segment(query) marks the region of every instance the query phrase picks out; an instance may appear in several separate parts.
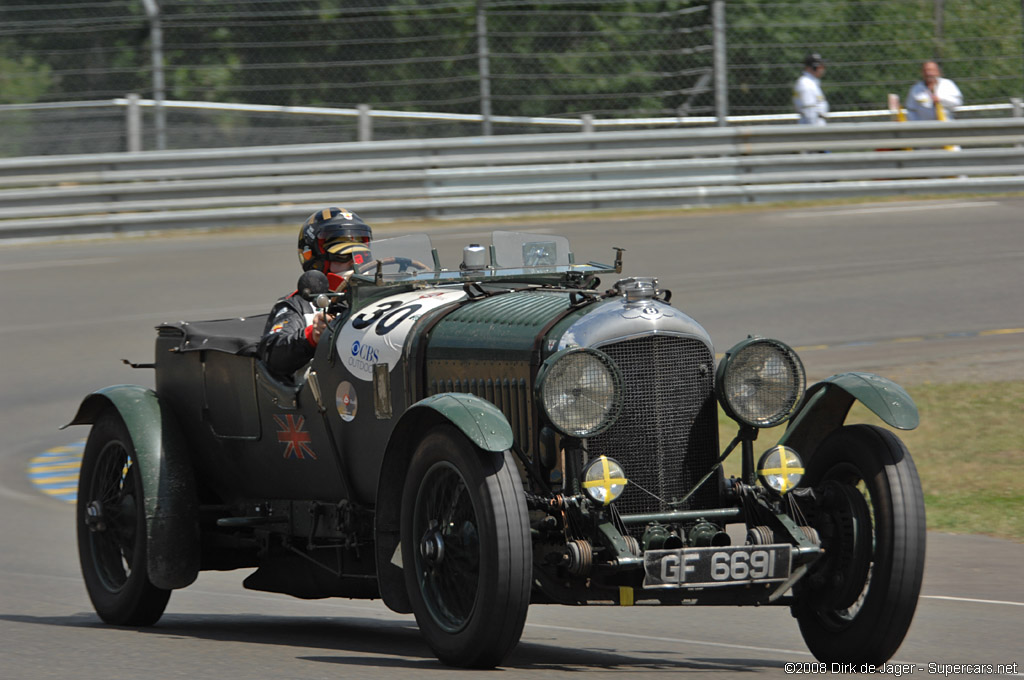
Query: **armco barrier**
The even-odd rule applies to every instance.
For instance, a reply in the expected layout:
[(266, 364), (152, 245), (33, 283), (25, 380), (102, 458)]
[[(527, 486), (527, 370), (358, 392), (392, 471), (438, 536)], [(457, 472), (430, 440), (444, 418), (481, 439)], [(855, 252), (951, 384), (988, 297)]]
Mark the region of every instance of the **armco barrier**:
[[(1017, 191), (1024, 185), (1024, 119), (993, 119), (934, 123), (839, 124), (816, 128), (791, 125), (553, 134), (205, 150), (0, 159), (0, 237), (201, 227), (207, 228), (293, 224), (324, 204), (340, 204), (371, 216), (374, 223), (390, 219), (486, 216), (624, 208), (665, 207), (955, 191)], [(952, 144), (962, 148), (958, 153), (944, 150)]]

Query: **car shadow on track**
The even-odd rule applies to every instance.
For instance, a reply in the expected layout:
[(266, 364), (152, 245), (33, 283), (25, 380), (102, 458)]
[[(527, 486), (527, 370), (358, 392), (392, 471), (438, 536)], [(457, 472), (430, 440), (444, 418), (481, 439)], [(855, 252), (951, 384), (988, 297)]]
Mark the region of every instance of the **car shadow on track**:
[[(65, 616), (0, 615), (0, 621), (79, 629), (86, 635), (95, 630), (116, 630), (168, 639), (193, 639), (286, 647), (291, 648), (297, 660), (357, 668), (438, 669), (443, 667), (423, 641), (414, 622), (361, 618), (268, 616), (260, 614), (230, 615), (201, 615), (167, 614), (153, 627), (115, 627), (102, 623), (91, 612)], [(751, 672), (780, 669), (784, 663), (774, 660), (743, 658), (681, 658), (678, 652), (656, 649), (637, 651), (616, 651), (605, 649), (570, 649), (551, 644), (521, 642), (502, 668), (541, 671), (622, 670), (658, 672)], [(326, 654), (307, 654), (311, 650), (324, 650)]]

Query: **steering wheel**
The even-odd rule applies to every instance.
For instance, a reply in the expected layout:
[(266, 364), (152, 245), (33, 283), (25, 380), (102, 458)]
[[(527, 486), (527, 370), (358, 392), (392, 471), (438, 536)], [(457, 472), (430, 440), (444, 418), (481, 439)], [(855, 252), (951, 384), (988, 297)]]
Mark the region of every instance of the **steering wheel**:
[(429, 271), (434, 268), (418, 260), (401, 257), (386, 257), (378, 260), (371, 260), (359, 266), (355, 269), (356, 273), (364, 274), (376, 269), (378, 263), (384, 265), (399, 264), (399, 269), (398, 273), (405, 273), (411, 268), (420, 271)]

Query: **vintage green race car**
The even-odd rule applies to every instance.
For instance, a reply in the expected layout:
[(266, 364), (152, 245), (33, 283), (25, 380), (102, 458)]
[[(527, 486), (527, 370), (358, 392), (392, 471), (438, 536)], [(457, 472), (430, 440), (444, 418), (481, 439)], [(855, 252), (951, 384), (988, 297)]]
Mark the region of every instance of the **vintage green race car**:
[[(845, 422), (852, 403), (858, 400), (890, 426), (910, 430), (919, 422), (915, 404), (900, 386), (873, 374), (844, 372), (806, 389), (803, 365), (793, 349), (778, 340), (752, 336), (730, 349), (717, 364), (711, 339), (699, 324), (675, 307), (653, 277), (621, 278), (622, 251), (611, 265), (576, 263), (565, 238), (495, 231), (490, 246), (467, 245), (461, 264), (446, 270), (426, 235), (374, 241), (373, 258), (350, 282), (350, 312), (331, 323), (309, 367), (292, 384), (272, 377), (254, 353), (266, 317), (162, 324), (155, 345), (156, 391), (126, 384), (105, 388), (86, 397), (72, 423), (92, 425), (83, 460), (76, 517), (84, 582), (100, 618), (118, 625), (149, 625), (160, 619), (171, 590), (190, 585), (199, 571), (254, 568), (244, 587), (308, 598), (379, 598), (394, 611), (414, 614), (424, 637), (443, 663), (487, 668), (501, 663), (518, 642), (529, 605), (773, 605), (791, 607), (810, 650), (823, 661), (881, 664), (895, 653), (912, 621), (921, 585), (925, 544), (924, 506), (916, 469), (905, 447), (888, 428)], [(316, 276), (304, 275), (300, 291), (322, 308), (335, 302)], [(722, 449), (719, 444), (718, 405), (736, 424), (736, 437)], [(755, 448), (758, 431), (790, 421), (779, 443)], [(721, 464), (732, 451), (742, 459), (741, 478), (726, 478)]]

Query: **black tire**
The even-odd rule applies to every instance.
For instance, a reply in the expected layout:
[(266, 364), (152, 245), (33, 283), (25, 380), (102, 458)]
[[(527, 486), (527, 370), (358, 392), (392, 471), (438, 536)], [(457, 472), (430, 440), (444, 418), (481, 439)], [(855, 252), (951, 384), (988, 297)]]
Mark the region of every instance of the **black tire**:
[(491, 668), (501, 663), (518, 642), (522, 632), (530, 599), (532, 552), (525, 498), (518, 470), (510, 453), (493, 453), (480, 450), (451, 425), (439, 425), (428, 432), (414, 453), (403, 489), (401, 515), (402, 555), (405, 581), (416, 620), (427, 643), (443, 663), (460, 667)]
[(91, 430), (83, 455), (77, 498), (77, 531), (79, 555), (84, 581), (95, 610), (102, 620), (113, 625), (146, 626), (154, 624), (163, 614), (171, 591), (155, 587), (148, 578), (147, 567), (145, 505), (140, 471), (130, 434), (118, 413), (111, 408), (99, 418)]
[(887, 430), (867, 424), (841, 427), (827, 437), (809, 461), (805, 484), (814, 487), (822, 504), (815, 510), (811, 521), (820, 534), (826, 553), (800, 585), (794, 609), (805, 643), (818, 660), (825, 662), (881, 665), (892, 657), (902, 642), (913, 619), (921, 586), (925, 559), (926, 525), (922, 491), (915, 465), (900, 439)]

